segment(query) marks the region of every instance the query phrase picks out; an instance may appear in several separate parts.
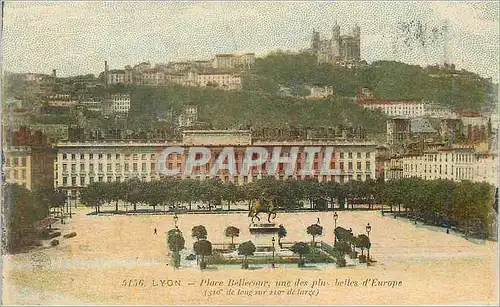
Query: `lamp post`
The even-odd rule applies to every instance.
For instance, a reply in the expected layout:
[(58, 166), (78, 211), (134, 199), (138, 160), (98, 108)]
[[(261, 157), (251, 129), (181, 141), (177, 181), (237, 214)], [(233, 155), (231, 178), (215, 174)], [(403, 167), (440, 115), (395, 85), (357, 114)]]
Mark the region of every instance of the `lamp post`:
[[(369, 239), (370, 237), (371, 227), (369, 222), (366, 226), (366, 230), (368, 237)], [(368, 248), (368, 261), (370, 261), (370, 248)], [(371, 241), (370, 244), (371, 246)]]
[(273, 235), (272, 240), (272, 260), (271, 267), (274, 268), (275, 268), (275, 238)]
[(335, 230), (337, 228), (336, 226), (336, 222), (338, 218), (338, 215), (336, 211), (335, 211), (333, 215), (334, 225), (334, 243), (336, 243), (336, 239)]
[[(178, 234), (176, 234), (175, 250), (174, 263), (174, 267), (177, 268), (178, 268), (178, 260), (180, 257), (179, 258), (178, 244), (177, 239), (178, 241)], [(178, 233), (179, 231), (177, 224), (179, 217), (178, 217), (176, 212), (174, 212), (174, 214), (173, 218), (175, 227), (177, 231)]]
[(176, 212), (174, 212), (174, 217), (173, 217), (175, 228), (178, 229), (177, 223), (179, 218), (180, 217), (178, 217)]

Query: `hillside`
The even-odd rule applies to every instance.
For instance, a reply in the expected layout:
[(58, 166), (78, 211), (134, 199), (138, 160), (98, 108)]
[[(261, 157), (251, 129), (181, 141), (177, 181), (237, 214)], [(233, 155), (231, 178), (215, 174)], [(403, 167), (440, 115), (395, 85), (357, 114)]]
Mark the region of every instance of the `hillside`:
[(145, 127), (158, 118), (164, 116), (171, 109), (175, 115), (180, 114), (183, 105), (198, 105), (199, 120), (210, 123), (214, 129), (253, 127), (264, 127), (283, 128), (291, 126), (314, 127), (331, 127), (341, 124), (350, 124), (363, 127), (371, 135), (383, 132), (385, 128), (385, 117), (382, 113), (363, 109), (348, 99), (340, 97), (311, 101), (289, 97), (282, 97), (263, 92), (249, 91), (223, 91), (211, 88), (196, 88), (176, 86), (154, 87), (130, 87), (132, 104), (129, 117), (131, 125)]
[(245, 78), (244, 87), (250, 90), (274, 91), (280, 84), (289, 87), (299, 87), (305, 84), (324, 86), (333, 86), (335, 94), (343, 96), (354, 97), (358, 89), (365, 87), (371, 89), (379, 99), (421, 99), (447, 105), (460, 111), (465, 110), (479, 111), (484, 104), (497, 104), (497, 85), (473, 73), (462, 70), (458, 72), (451, 68), (446, 69), (430, 66), (424, 68), (419, 66), (390, 61), (378, 61), (366, 66), (355, 69), (348, 69), (341, 67), (334, 67), (328, 64), (318, 65), (315, 56), (305, 53), (298, 54), (277, 52), (256, 60), (256, 64)]

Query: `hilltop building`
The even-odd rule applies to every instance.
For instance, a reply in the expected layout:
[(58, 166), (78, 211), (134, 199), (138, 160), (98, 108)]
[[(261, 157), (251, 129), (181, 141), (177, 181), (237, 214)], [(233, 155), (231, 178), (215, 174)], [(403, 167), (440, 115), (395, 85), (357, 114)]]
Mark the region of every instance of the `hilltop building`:
[(310, 51), (317, 55), (318, 63), (328, 63), (334, 65), (343, 65), (348, 66), (360, 62), (361, 58), (360, 49), (361, 51), (360, 28), (357, 24), (352, 30), (352, 35), (341, 35), (340, 27), (336, 22), (332, 31), (332, 35), (331, 39), (321, 39), (320, 33), (314, 30), (313, 31)]

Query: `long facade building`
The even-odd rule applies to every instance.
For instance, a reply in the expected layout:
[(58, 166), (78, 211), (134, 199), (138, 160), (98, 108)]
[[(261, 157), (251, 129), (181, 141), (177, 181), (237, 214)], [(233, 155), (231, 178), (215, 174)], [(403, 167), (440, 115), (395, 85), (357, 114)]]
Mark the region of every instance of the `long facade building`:
[(427, 180), (440, 179), (444, 179), (456, 181), (468, 180), (476, 182), (486, 182), (498, 188), (498, 153), (477, 152), (474, 148), (442, 148), (444, 149), (430, 151), (419, 154), (407, 154), (392, 158), (386, 165), (385, 170), (385, 180), (415, 177)]
[[(54, 186), (68, 190), (69, 195), (77, 196), (79, 189), (93, 182), (103, 182), (124, 181), (134, 178), (144, 181), (158, 180), (165, 175), (162, 170), (180, 169), (174, 177), (180, 179), (188, 178), (203, 179), (218, 177), (224, 182), (232, 182), (236, 184), (244, 184), (271, 175), (278, 179), (305, 179), (312, 178), (323, 181), (347, 182), (353, 180), (362, 180), (375, 179), (375, 143), (362, 142), (310, 141), (276, 142), (272, 141), (253, 141), (249, 132), (205, 131), (185, 132), (182, 142), (173, 143), (169, 142), (148, 143), (132, 142), (100, 143), (89, 142), (81, 143), (57, 143), (58, 153), (54, 168)], [(227, 147), (233, 148), (234, 152), (236, 172), (231, 174), (227, 169), (220, 170), (213, 175), (212, 170), (220, 153)], [(249, 147), (263, 148), (269, 153), (266, 161), (260, 165), (250, 167), (248, 173), (243, 172), (245, 155)], [(210, 159), (202, 165), (189, 166), (188, 152), (202, 147), (210, 151)], [(281, 157), (288, 157), (296, 148), (297, 157), (292, 173), (287, 172), (288, 163), (278, 163), (274, 172), (269, 171), (273, 168), (272, 155), (276, 153), (278, 147)], [(335, 174), (322, 173), (328, 156), (327, 147), (332, 153), (327, 162), (329, 169), (336, 170)], [(169, 147), (179, 147), (183, 150), (165, 156), (161, 154)], [(311, 162), (312, 155), (306, 152), (312, 147), (319, 148)], [(305, 176), (303, 170), (308, 168), (308, 164), (312, 171)], [(191, 175), (186, 173), (186, 163), (192, 171)]]

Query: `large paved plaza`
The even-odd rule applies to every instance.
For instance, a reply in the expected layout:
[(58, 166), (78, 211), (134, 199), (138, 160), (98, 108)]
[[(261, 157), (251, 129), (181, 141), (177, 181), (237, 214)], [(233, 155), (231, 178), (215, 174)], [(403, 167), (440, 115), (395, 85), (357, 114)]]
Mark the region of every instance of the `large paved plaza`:
[[(76, 230), (77, 237), (61, 240), (59, 247), (39, 249), (29, 253), (4, 256), (4, 304), (43, 304), (74, 305), (97, 304), (153, 304), (157, 305), (236, 304), (254, 305), (273, 304), (301, 305), (364, 304), (467, 304), (498, 305), (497, 242), (466, 240), (458, 234), (446, 234), (444, 230), (382, 215), (378, 211), (339, 212), (337, 226), (352, 228), (355, 234), (363, 233), (368, 222), (373, 227), (370, 236), (372, 242), (371, 257), (376, 261), (375, 265), (338, 268), (334, 266), (316, 266), (300, 269), (294, 266), (271, 268), (266, 265), (255, 265), (252, 270), (243, 270), (236, 266), (218, 266), (202, 271), (194, 267), (185, 267), (175, 270), (171, 267), (166, 242), (166, 232), (174, 226), (172, 215), (104, 216), (89, 216), (90, 209), (79, 208), (75, 216), (67, 224), (61, 225), (63, 234)], [(201, 280), (226, 281), (230, 278), (252, 280), (269, 281), (273, 290), (277, 281), (294, 281), (298, 278), (308, 281), (323, 281), (313, 295), (305, 293), (269, 295), (227, 295), (217, 293), (218, 286), (200, 286)], [(249, 219), (246, 214), (179, 214), (178, 226), (183, 231), (187, 248), (192, 249), (191, 227), (204, 224), (208, 231), (208, 239), (214, 243), (230, 242), (230, 238), (224, 238), (224, 229), (231, 225), (241, 229), (240, 237), (234, 239), (239, 242), (252, 239), (248, 229)], [(288, 232), (285, 242), (311, 240), (305, 228), (319, 219), (325, 234), (317, 239), (330, 243), (334, 240), (332, 212), (322, 213), (280, 213), (274, 222), (284, 225)], [(367, 286), (353, 286), (352, 281), (360, 281), (372, 279), (403, 282), (397, 287), (371, 285)], [(33, 265), (32, 254), (41, 250), (51, 262), (40, 268)], [(144, 280), (145, 286), (123, 286), (124, 280)], [(167, 286), (168, 280), (181, 283)]]

